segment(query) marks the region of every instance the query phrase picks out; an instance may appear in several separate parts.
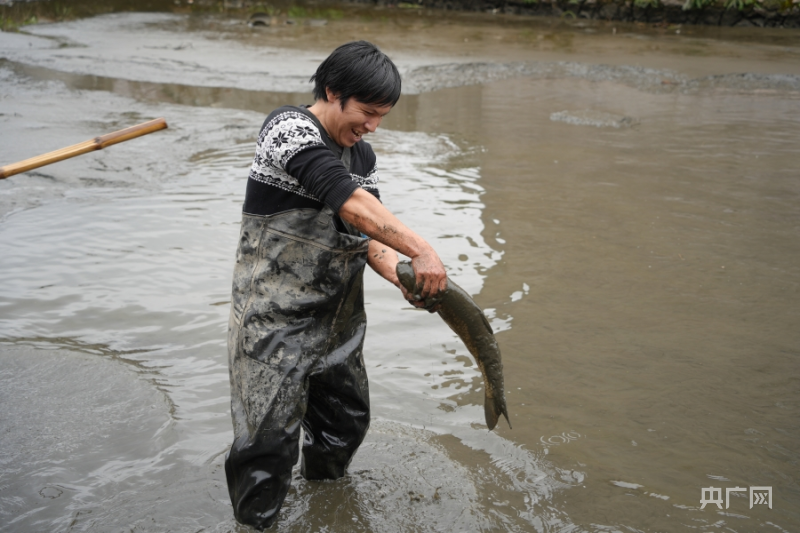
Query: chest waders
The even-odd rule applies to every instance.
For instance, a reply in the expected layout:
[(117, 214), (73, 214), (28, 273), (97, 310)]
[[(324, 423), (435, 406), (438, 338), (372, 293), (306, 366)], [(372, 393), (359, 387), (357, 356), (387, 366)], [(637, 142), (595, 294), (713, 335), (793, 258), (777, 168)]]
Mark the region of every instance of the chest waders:
[(236, 520), (260, 529), (274, 523), (290, 486), (292, 466), (298, 461), (300, 428), (304, 428), (302, 474), (306, 479), (336, 479), (343, 475), (369, 427), (369, 394), (362, 352), (366, 323), (363, 298), (363, 273), (370, 241), (345, 224), (348, 234), (336, 230), (332, 212), (327, 206), (321, 210), (299, 209), (269, 216), (243, 215), (234, 276), (228, 342), (234, 440), (225, 462), (226, 477)]

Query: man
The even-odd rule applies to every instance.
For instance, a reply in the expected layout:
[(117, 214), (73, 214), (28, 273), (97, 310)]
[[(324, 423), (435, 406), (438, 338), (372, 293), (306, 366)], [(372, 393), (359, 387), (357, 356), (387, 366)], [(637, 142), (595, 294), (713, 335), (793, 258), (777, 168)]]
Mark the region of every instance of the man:
[(446, 288), (446, 272), (434, 248), (385, 209), (379, 200), (374, 152), (361, 136), (373, 132), (400, 97), (401, 80), (395, 65), (376, 46), (361, 40), (340, 46), (322, 63), (313, 77), (315, 103), (309, 107), (282, 107), (270, 113), (262, 127), (248, 181), (234, 279), (228, 343), (232, 397), (234, 441), (225, 463), (229, 491), (237, 521), (262, 529), (274, 523), (290, 485), (292, 466), (298, 461), (300, 428), (304, 430), (301, 472), (306, 479), (337, 479), (343, 474), (364, 437), (369, 424), (368, 386), (362, 352), (366, 326), (362, 277), (365, 263), (411, 298), (396, 278), (397, 251), (411, 258), (421, 290), (414, 305)]

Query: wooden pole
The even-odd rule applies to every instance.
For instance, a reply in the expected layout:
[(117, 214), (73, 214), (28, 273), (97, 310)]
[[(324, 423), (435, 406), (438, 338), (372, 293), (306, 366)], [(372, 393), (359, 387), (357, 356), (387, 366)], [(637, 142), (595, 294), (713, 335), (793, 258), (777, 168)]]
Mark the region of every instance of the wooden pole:
[(167, 128), (167, 123), (163, 117), (137, 125), (97, 137), (93, 139), (57, 150), (12, 164), (0, 167), (0, 180), (13, 175), (93, 151), (102, 149), (112, 145)]

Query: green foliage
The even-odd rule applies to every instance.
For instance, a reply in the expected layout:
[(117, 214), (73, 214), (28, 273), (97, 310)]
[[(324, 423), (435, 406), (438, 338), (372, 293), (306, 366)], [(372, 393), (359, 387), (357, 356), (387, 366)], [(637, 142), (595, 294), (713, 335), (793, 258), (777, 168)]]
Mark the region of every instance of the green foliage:
[(14, 20), (4, 15), (0, 17), (0, 31), (10, 32), (14, 32), (18, 30), (18, 24)]
[(75, 10), (68, 0), (55, 0), (48, 2), (15, 2), (9, 5), (0, 6), (0, 30), (5, 31), (18, 31), (20, 27), (41, 22), (71, 20), (76, 18)]
[(642, 8), (646, 8), (650, 7), (654, 8), (658, 7), (659, 3), (659, 0), (634, 0), (634, 5), (637, 7)]
[(728, 9), (736, 9), (740, 11), (744, 10), (750, 7), (755, 6), (761, 3), (757, 0), (727, 0), (724, 6)]
[(696, 9), (698, 10), (703, 9), (713, 3), (713, 0), (687, 0), (683, 6), (683, 10), (692, 10)]
[(335, 9), (331, 8), (333, 9), (328, 9), (322, 10), (321, 14), (321, 18), (325, 18), (331, 20), (340, 20), (344, 18), (344, 12), (339, 9)]
[(27, 25), (35, 24), (39, 22), (39, 18), (34, 14), (21, 17), (9, 16), (4, 15), (0, 16), (0, 30), (8, 32), (14, 32), (19, 31), (20, 27)]
[(287, 15), (292, 18), (303, 18), (308, 16), (307, 11), (304, 7), (300, 6), (290, 6), (287, 12)]
[[(759, 6), (763, 5), (762, 0), (725, 0), (724, 7), (728, 9), (735, 9), (741, 11), (748, 9), (755, 6)], [(683, 6), (683, 10), (699, 10), (719, 3), (714, 0), (687, 0)], [(785, 0), (790, 6), (793, 0)]]
[(58, 2), (54, 2), (52, 6), (54, 17), (55, 15), (56, 20), (65, 20), (74, 18), (73, 13), (73, 9), (71, 6), (63, 4)]
[(271, 5), (260, 3), (252, 5), (249, 9), (249, 12), (254, 13), (265, 13), (270, 16), (277, 16), (281, 13), (279, 9)]

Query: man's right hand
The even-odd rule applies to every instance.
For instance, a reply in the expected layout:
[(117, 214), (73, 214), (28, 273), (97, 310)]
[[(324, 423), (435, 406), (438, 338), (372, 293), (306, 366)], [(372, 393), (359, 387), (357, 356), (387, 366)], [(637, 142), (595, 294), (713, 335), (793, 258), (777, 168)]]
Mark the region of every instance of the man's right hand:
[(447, 288), (447, 275), (443, 263), (432, 247), (428, 246), (422, 253), (412, 258), (412, 266), (416, 275), (416, 284), (417, 288), (422, 288), (420, 294), (414, 296), (419, 296), (420, 300), (435, 296), (438, 292), (443, 291)]

